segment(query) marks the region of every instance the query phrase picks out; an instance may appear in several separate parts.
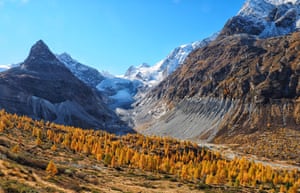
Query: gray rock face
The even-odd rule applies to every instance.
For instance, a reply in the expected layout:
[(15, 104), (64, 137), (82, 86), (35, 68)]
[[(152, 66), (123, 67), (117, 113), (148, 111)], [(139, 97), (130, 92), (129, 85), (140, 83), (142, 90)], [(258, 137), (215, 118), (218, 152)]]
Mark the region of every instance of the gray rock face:
[(56, 71), (59, 72), (59, 69), (63, 69), (63, 65), (55, 56), (49, 49), (47, 45), (41, 40), (39, 40), (36, 44), (32, 46), (29, 56), (27, 58), (21, 66), (22, 69), (30, 71), (39, 71), (47, 73), (48, 72), (55, 71), (53, 70), (54, 68), (58, 69)]
[[(211, 98), (205, 97), (206, 98), (192, 99), (185, 99), (178, 103), (175, 108), (165, 113), (163, 116), (158, 119), (154, 119), (152, 124), (146, 129), (141, 130), (142, 133), (148, 135), (153, 135), (170, 136), (182, 139), (189, 140), (199, 141), (203, 140), (208, 141), (212, 140), (215, 137), (219, 130), (218, 129), (224, 117), (228, 112), (232, 111), (235, 106), (234, 101), (215, 98)], [(148, 123), (146, 122), (152, 119), (147, 120), (139, 119), (139, 124)], [(148, 113), (146, 112), (140, 111), (141, 115)]]
[(138, 131), (148, 134), (169, 135), (180, 138), (200, 139), (211, 140), (216, 138), (226, 140), (233, 136), (241, 134), (248, 134), (268, 127), (274, 129), (286, 127), (299, 130), (300, 121), (300, 83), (299, 58), (300, 32), (295, 32), (292, 34), (274, 38), (260, 39), (256, 36), (245, 34), (235, 34), (231, 36), (220, 37), (208, 45), (193, 52), (189, 55), (182, 67), (169, 76), (137, 103), (133, 115), (135, 126)]
[(297, 18), (297, 14), (298, 14), (296, 9), (294, 8), (292, 9), (290, 9), (277, 19), (277, 14), (275, 14), (275, 25), (278, 27), (286, 28), (291, 27), (295, 27), (296, 22)]
[(240, 16), (236, 16), (232, 18), (225, 24), (225, 25), (220, 35), (223, 36), (227, 36), (237, 34), (245, 33), (255, 35), (260, 35), (263, 31), (265, 28), (266, 27), (262, 23), (251, 20), (245, 17)]
[(247, 0), (242, 8), (237, 15), (228, 21), (221, 32), (222, 35), (229, 35), (245, 33), (248, 34), (255, 35), (261, 38), (265, 38), (277, 36), (286, 35), (295, 31), (299, 28), (300, 14), (300, 6), (299, 2), (293, 1), (282, 1), (274, 0), (276, 1), (266, 0)]
[(106, 78), (97, 70), (93, 68), (80, 63), (72, 58), (69, 54), (65, 53), (61, 54), (56, 56), (60, 61), (61, 62), (79, 79), (85, 83), (87, 85), (94, 88), (103, 80)]
[(57, 123), (81, 127), (85, 128), (104, 129), (114, 132), (125, 132), (130, 131), (118, 118), (103, 102), (101, 96), (77, 78), (62, 64), (42, 41), (38, 41), (32, 48), (28, 57), (21, 65), (4, 72), (0, 73), (0, 107), (11, 113), (15, 113), (29, 116), (35, 119), (43, 119), (49, 121), (53, 121)]

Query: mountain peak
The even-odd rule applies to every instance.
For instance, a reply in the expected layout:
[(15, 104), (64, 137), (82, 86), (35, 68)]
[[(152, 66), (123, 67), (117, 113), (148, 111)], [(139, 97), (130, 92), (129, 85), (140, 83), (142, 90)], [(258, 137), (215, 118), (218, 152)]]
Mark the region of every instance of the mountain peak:
[(229, 35), (240, 34), (244, 33), (257, 36), (261, 38), (265, 38), (285, 35), (297, 31), (300, 27), (300, 0), (247, 0), (241, 9), (236, 16), (232, 17), (225, 25), (220, 35)]
[(67, 64), (72, 63), (79, 63), (78, 61), (74, 59), (71, 55), (65, 52), (63, 52), (63, 53), (56, 56), (60, 61), (64, 63), (69, 63)]
[[(36, 42), (31, 48), (29, 56), (27, 59), (33, 59), (38, 57), (40, 58), (47, 59), (47, 60), (56, 58), (54, 54), (50, 51), (49, 47), (45, 44), (43, 40), (40, 40)], [(32, 57), (34, 58), (31, 58)]]
[(265, 0), (266, 2), (276, 5), (285, 4), (290, 3), (294, 4), (299, 3), (299, 0)]
[(47, 47), (47, 46), (43, 40), (38, 40), (34, 45), (44, 46)]
[(47, 45), (45, 44), (43, 40), (40, 40), (36, 42), (31, 48), (29, 55), (21, 66), (24, 69), (36, 71), (36, 70), (41, 71), (41, 70), (48, 71), (53, 67), (57, 65), (59, 66), (63, 66), (63, 65), (56, 57), (51, 51)]

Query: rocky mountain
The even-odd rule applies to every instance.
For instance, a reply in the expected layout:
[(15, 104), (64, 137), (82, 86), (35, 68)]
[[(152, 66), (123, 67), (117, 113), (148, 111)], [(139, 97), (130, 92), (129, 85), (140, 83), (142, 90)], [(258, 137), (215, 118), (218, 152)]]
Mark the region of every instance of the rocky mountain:
[[(299, 102), (300, 98), (299, 71), (300, 32), (297, 32), (298, 1), (275, 1), (251, 0), (246, 2), (239, 14), (228, 21), (216, 39), (207, 45), (192, 52), (186, 59), (183, 65), (163, 81), (143, 98), (136, 103), (135, 111), (133, 112), (134, 122), (137, 130), (146, 134), (155, 134), (173, 136), (178, 138), (210, 141), (227, 142), (238, 135), (241, 140), (241, 136), (256, 132), (261, 132), (267, 129), (275, 131), (280, 128), (300, 129), (300, 110)], [(266, 25), (272, 23), (277, 27), (265, 34)], [(296, 14), (291, 14), (296, 17), (288, 17), (293, 9)], [(265, 14), (263, 18), (257, 19), (259, 14)], [(275, 15), (268, 21), (271, 12)], [(284, 25), (280, 25), (290, 21)]]
[[(57, 54), (55, 55), (59, 61), (63, 63), (76, 77), (82, 81), (87, 85), (94, 88), (95, 87), (103, 80), (107, 77), (103, 75), (96, 69), (86, 65), (79, 62), (73, 58), (67, 53), (63, 53), (61, 54)], [(20, 64), (11, 64), (9, 65), (0, 65), (0, 72), (2, 72), (14, 67), (20, 66)]]
[(110, 74), (102, 74), (97, 70), (91, 67), (81, 63), (72, 58), (69, 54), (65, 53), (56, 56), (76, 77), (82, 81), (88, 86), (92, 88), (97, 89), (101, 94), (104, 103), (113, 111), (117, 108), (127, 109), (131, 108), (131, 104), (135, 101), (134, 97), (139, 89), (143, 83), (138, 80), (130, 80), (126, 78), (122, 77), (118, 77)]
[(101, 95), (74, 76), (70, 70), (60, 61), (56, 57), (49, 49), (45, 43), (40, 40), (32, 47), (29, 55), (25, 61), (19, 66), (0, 73), (0, 107), (5, 109), (9, 112), (23, 115), (27, 115), (35, 119), (42, 119), (62, 124), (71, 125), (87, 128), (105, 129), (109, 131), (118, 132), (127, 132), (126, 127), (118, 118), (103, 102)]
[[(174, 49), (167, 57), (159, 62), (153, 66), (151, 66), (146, 63), (144, 63), (137, 67), (133, 66), (130, 67), (123, 76), (104, 76), (104, 79), (100, 81), (96, 87), (102, 94), (105, 98), (106, 102), (111, 109), (119, 111), (121, 109), (131, 109), (131, 105), (136, 101), (136, 99), (140, 98), (153, 87), (157, 85), (164, 79), (169, 75), (175, 71), (183, 62), (189, 53), (197, 48), (202, 47), (206, 45), (216, 37), (216, 34), (211, 37), (205, 39), (201, 41), (197, 41), (190, 44), (183, 45), (179, 47)], [(66, 62), (66, 66), (72, 70), (73, 69), (73, 73), (80, 78), (77, 71), (82, 68), (80, 64), (81, 63), (77, 63), (78, 67), (76, 69), (72, 67), (72, 60), (70, 57), (68, 60), (63, 59), (61, 60)], [(84, 73), (82, 75), (84, 76), (88, 73)]]
[[(88, 86), (92, 88), (96, 88), (102, 95), (103, 101), (113, 110), (119, 108), (126, 109), (130, 109), (133, 102), (138, 98), (139, 98), (151, 88), (156, 85), (173, 72), (183, 63), (188, 54), (197, 48), (205, 46), (211, 41), (216, 38), (217, 34), (214, 35), (201, 41), (197, 41), (190, 44), (183, 45), (176, 48), (164, 59), (153, 66), (151, 66), (145, 63), (137, 67), (131, 66), (127, 71), (124, 76), (104, 75), (97, 70), (91, 67), (81, 63), (71, 57), (68, 53), (64, 53), (56, 55), (57, 59), (67, 67), (74, 75)], [(10, 65), (3, 65), (2, 71), (9, 70), (12, 66)], [(140, 95), (136, 96), (137, 92)]]
[(237, 34), (241, 33), (245, 33), (259, 36), (260, 38), (264, 38), (277, 36), (284, 35), (288, 34), (296, 30), (300, 27), (300, 1), (296, 0), (247, 0), (242, 8), (236, 16), (232, 18), (226, 23), (224, 28), (221, 33), (222, 36)]
[(206, 46), (210, 42), (216, 38), (218, 33), (216, 33), (210, 37), (200, 41), (196, 41), (192, 43), (188, 44), (182, 45), (176, 48), (164, 59), (155, 64), (156, 65), (151, 66), (145, 63), (144, 63), (139, 66), (135, 67), (136, 66), (131, 66), (126, 72), (123, 77), (123, 78), (131, 80), (136, 80), (141, 81), (146, 88), (150, 88), (157, 85), (164, 79), (169, 75), (173, 73), (184, 61), (189, 54), (190, 53), (194, 50), (198, 48)]
[(63, 53), (59, 55), (57, 55), (57, 58), (78, 78), (86, 84), (91, 87), (96, 87), (101, 81), (105, 79), (105, 77), (97, 70), (89, 66), (83, 64), (79, 62), (74, 59), (67, 53)]

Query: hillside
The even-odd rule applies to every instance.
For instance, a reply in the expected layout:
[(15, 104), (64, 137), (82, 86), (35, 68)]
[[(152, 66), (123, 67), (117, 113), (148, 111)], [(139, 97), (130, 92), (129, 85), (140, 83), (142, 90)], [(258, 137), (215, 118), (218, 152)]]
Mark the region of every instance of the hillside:
[[(280, 133), (278, 129), (285, 128), (289, 129), (299, 134), (299, 95), (299, 59), (300, 32), (295, 32), (289, 35), (264, 39), (260, 39), (255, 36), (244, 34), (238, 34), (219, 38), (207, 46), (191, 53), (183, 66), (165, 80), (142, 100), (136, 104), (135, 118), (136, 128), (143, 133), (150, 134), (168, 135), (184, 139), (203, 140), (214, 141), (220, 143), (230, 143), (234, 141), (239, 144), (243, 144), (243, 139), (251, 134), (260, 135), (269, 131)], [(299, 143), (299, 139), (296, 138), (295, 144)], [(255, 143), (255, 138), (252, 138), (251, 142)], [(239, 138), (240, 140), (233, 140)]]
[(105, 77), (99, 72), (96, 69), (89, 66), (83, 64), (79, 62), (74, 59), (67, 53), (61, 53), (63, 54), (56, 55), (57, 59), (65, 65), (75, 76), (87, 85), (91, 87), (96, 87), (99, 83), (105, 79)]
[(62, 124), (77, 126), (83, 128), (106, 129), (112, 132), (124, 133), (132, 131), (121, 121), (113, 111), (108, 108), (104, 101), (103, 97), (94, 89), (88, 86), (71, 73), (71, 71), (61, 62), (55, 56), (41, 39), (33, 45), (27, 58), (18, 66), (0, 73), (0, 107), (11, 113), (16, 113), (19, 115), (25, 115), (38, 120), (42, 119)]
[[(300, 187), (300, 0), (247, 0), (237, 14), (228, 20), (222, 29), (212, 37), (175, 48), (167, 57), (153, 66), (144, 63), (138, 67), (131, 66), (123, 76), (115, 76), (100, 72), (75, 60), (68, 54), (55, 55), (41, 39), (33, 45), (27, 58), (21, 63), (12, 66), (0, 65), (0, 193), (68, 192), (73, 193), (97, 192), (166, 193), (224, 193), (300, 193)], [(80, 46), (88, 52), (89, 47)], [(99, 54), (110, 55), (106, 51)], [(120, 44), (110, 44), (119, 47)]]
[(170, 138), (152, 137), (147, 137), (137, 134), (130, 134), (120, 137), (100, 131), (88, 130), (63, 126), (41, 121), (34, 121), (29, 118), (8, 114), (2, 110), (0, 114), (0, 151), (1, 159), (0, 163), (1, 173), (0, 190), (7, 192), (122, 192), (188, 192), (225, 192), (267, 192), (271, 190), (288, 189), (295, 193), (300, 182), (300, 173), (296, 170), (280, 170), (248, 161), (244, 158), (229, 160), (224, 159), (219, 153), (214, 153), (193, 143), (185, 141), (178, 141)]

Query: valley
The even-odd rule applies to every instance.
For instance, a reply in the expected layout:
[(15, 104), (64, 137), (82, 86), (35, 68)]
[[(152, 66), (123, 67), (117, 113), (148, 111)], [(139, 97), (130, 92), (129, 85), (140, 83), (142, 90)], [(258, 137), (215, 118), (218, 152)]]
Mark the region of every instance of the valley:
[(143, 63), (138, 66), (130, 66), (124, 75), (113, 75), (106, 72), (101, 72), (72, 58), (68, 53), (54, 54), (42, 39), (33, 45), (24, 61), (17, 64), (0, 65), (0, 193), (69, 192), (130, 192), (135, 193), (154, 192), (245, 193), (300, 193), (300, 0), (246, 0), (239, 12), (227, 21), (221, 30), (207, 38), (179, 46), (163, 59), (153, 65)]
[(284, 189), (296, 192), (300, 183), (300, 172), (296, 169), (288, 170), (250, 161), (242, 157), (230, 160), (222, 157), (220, 152), (213, 151), (188, 141), (180, 141), (165, 137), (147, 137), (137, 134), (130, 134), (122, 136), (118, 136), (101, 131), (87, 130), (59, 125), (42, 121), (34, 121), (27, 117), (20, 117), (1, 111), (0, 116), (1, 121), (0, 130), (0, 147), (1, 159), (0, 163), (1, 173), (1, 191), (8, 192), (117, 192), (222, 192), (263, 192), (276, 191)]

